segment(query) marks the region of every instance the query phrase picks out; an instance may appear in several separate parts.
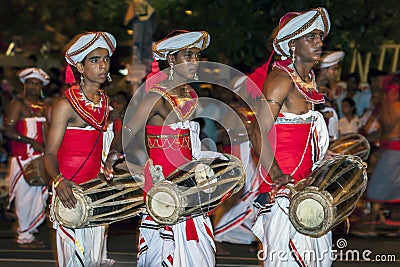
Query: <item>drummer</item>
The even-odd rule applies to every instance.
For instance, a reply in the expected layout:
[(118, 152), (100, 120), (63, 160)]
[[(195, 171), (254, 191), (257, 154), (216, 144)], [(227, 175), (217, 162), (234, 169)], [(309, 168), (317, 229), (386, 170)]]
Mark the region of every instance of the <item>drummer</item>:
[(46, 112), (43, 104), (42, 93), (43, 86), (49, 84), (50, 78), (42, 69), (35, 67), (22, 69), (18, 74), (19, 78), (22, 83), (24, 88), (21, 94), (12, 100), (7, 110), (4, 123), (5, 127), (5, 137), (11, 141), (11, 158), (9, 168), (9, 177), (10, 184), (9, 188), (10, 204), (13, 200), (18, 221), (18, 236), (16, 241), (19, 247), (24, 248), (43, 248), (45, 244), (41, 241), (36, 239), (34, 235), (38, 230), (37, 229), (44, 221), (48, 195), (48, 190), (46, 186), (30, 186), (24, 177), (24, 168), (33, 160), (41, 156), (44, 151), (44, 129), (47, 121), (45, 116)]
[[(372, 211), (370, 215), (373, 222), (373, 228), (380, 224), (389, 224), (386, 219), (382, 214), (381, 208), (385, 204), (400, 202), (400, 126), (400, 73), (396, 73), (388, 76), (383, 92), (384, 93), (381, 100), (384, 104), (379, 114), (379, 121), (382, 127), (382, 135), (380, 141), (381, 156), (371, 178), (367, 187), (366, 197), (372, 204)], [(400, 231), (395, 234), (399, 235)], [(374, 231), (371, 234), (376, 234)], [(376, 229), (370, 229), (375, 231)]]
[[(151, 166), (162, 166), (163, 176), (166, 177), (178, 167), (200, 156), (199, 124), (191, 120), (198, 104), (197, 92), (187, 83), (197, 79), (197, 73), (201, 51), (208, 47), (210, 40), (209, 34), (204, 31), (190, 31), (179, 30), (171, 32), (166, 38), (155, 43), (153, 47), (154, 58), (158, 61), (153, 63), (153, 71), (146, 81), (146, 93), (132, 113), (129, 109), (124, 118), (131, 118), (123, 127), (123, 132), (132, 137), (131, 143), (135, 144), (144, 143), (138, 137), (142, 131), (146, 131), (146, 146), (149, 157), (144, 169), (145, 179), (145, 193), (152, 185)], [(160, 226), (150, 216), (145, 214), (142, 218), (140, 228), (138, 262), (137, 266), (215, 266), (215, 247), (210, 219), (203, 216), (198, 216), (170, 226)], [(106, 164), (106, 170), (112, 170), (111, 166), (120, 155), (117, 151), (121, 151), (121, 142), (115, 142), (112, 146)], [(158, 63), (169, 66), (168, 70), (158, 72)], [(117, 149), (114, 153), (113, 149)]]
[[(77, 202), (72, 192), (72, 187), (76, 184), (80, 184), (96, 177), (101, 167), (103, 144), (110, 109), (108, 96), (100, 88), (107, 80), (111, 82), (110, 71), (110, 59), (116, 47), (116, 40), (112, 34), (105, 32), (87, 32), (75, 36), (66, 47), (65, 60), (79, 72), (80, 80), (79, 84), (74, 84), (74, 75), (71, 68), (67, 68), (66, 82), (74, 85), (65, 91), (65, 98), (60, 98), (53, 107), (51, 116), (50, 131), (45, 153), (45, 167), (53, 182), (53, 191), (59, 198), (65, 207), (71, 209), (75, 207)], [(115, 261), (107, 258), (106, 243), (106, 226), (77, 229), (66, 228), (54, 221), (53, 226), (56, 230), (58, 265), (63, 266), (111, 266)]]
[(330, 29), (330, 23), (327, 11), (323, 8), (317, 8), (301, 13), (294, 12), (286, 14), (280, 21), (279, 30), (273, 42), (274, 50), (280, 56), (282, 60), (274, 62), (263, 86), (263, 93), (264, 97), (258, 117), (261, 130), (256, 128), (252, 139), (256, 153), (260, 156), (260, 162), (268, 173), (262, 173), (263, 180), (260, 189), (260, 194), (257, 201), (262, 207), (252, 229), (263, 245), (265, 256), (264, 266), (298, 266), (299, 262), (304, 266), (331, 266), (331, 257), (330, 252), (332, 244), (331, 232), (319, 238), (312, 238), (296, 232), (288, 217), (289, 197), (289, 190), (280, 188), (288, 183), (293, 183), (307, 177), (311, 170), (314, 162), (323, 158), (329, 144), (329, 137), (325, 122), (321, 114), (314, 110), (314, 105), (324, 102), (324, 97), (317, 89), (314, 73), (311, 69), (321, 56), (323, 41)]

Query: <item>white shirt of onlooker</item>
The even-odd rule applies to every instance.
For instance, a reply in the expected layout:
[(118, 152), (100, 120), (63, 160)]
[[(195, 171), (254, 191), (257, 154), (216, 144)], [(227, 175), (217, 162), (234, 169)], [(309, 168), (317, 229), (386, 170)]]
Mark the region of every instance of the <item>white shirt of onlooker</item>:
[(361, 127), (361, 123), (360, 119), (356, 116), (354, 116), (350, 121), (345, 117), (340, 118), (338, 121), (339, 136), (340, 135), (342, 135), (350, 133), (357, 133), (360, 127)]

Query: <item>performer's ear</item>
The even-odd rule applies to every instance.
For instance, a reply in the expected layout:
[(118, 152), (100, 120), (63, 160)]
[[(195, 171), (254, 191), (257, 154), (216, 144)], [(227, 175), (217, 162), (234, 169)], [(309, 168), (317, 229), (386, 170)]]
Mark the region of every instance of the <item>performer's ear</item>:
[(176, 63), (175, 62), (176, 60), (174, 55), (172, 54), (168, 54), (167, 57), (168, 65), (169, 63), (170, 67), (172, 62), (172, 65)]
[(84, 67), (82, 63), (78, 62), (77, 64), (76, 62), (76, 67), (79, 72), (79, 73), (83, 74), (84, 72)]
[(289, 41), (288, 44), (289, 48), (292, 49), (290, 48), (295, 47), (295, 43), (293, 39)]

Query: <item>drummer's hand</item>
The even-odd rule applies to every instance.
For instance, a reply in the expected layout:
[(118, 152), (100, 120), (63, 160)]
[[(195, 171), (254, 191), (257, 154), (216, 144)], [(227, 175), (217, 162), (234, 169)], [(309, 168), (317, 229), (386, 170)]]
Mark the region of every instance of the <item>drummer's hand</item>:
[(35, 151), (41, 152), (45, 152), (43, 151), (45, 150), (43, 145), (35, 140), (32, 140), (31, 145)]
[(114, 109), (109, 112), (109, 116), (108, 118), (109, 122), (112, 122), (122, 117), (121, 115), (121, 111), (118, 109)]
[(64, 207), (71, 209), (75, 208), (77, 201), (72, 191), (72, 186), (73, 188), (74, 183), (66, 179), (63, 179), (58, 185), (56, 188), (56, 192)]
[(327, 150), (326, 155), (325, 153), (324, 159), (329, 159), (335, 156), (340, 155), (339, 153), (335, 153), (335, 152), (331, 150)]
[(288, 174), (283, 174), (273, 179), (273, 182), (271, 186), (271, 190), (270, 194), (271, 200), (272, 202), (275, 198), (275, 195), (282, 186), (284, 186), (289, 183), (294, 183), (294, 180), (292, 176)]
[(112, 180), (114, 175), (114, 172), (113, 167), (116, 161), (123, 158), (124, 156), (120, 153), (114, 150), (113, 150), (108, 153), (107, 158), (104, 165), (104, 173), (107, 180)]

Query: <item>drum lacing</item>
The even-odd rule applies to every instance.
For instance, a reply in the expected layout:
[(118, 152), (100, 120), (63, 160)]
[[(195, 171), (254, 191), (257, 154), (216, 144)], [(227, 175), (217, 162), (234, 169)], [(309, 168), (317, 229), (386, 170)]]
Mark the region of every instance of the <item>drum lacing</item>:
[(213, 193), (208, 193), (208, 200), (207, 211), (203, 210), (202, 203), (199, 190), (197, 192), (200, 208), (201, 211), (205, 218), (206, 216), (207, 218), (207, 214), (210, 210), (211, 194)]
[[(52, 183), (52, 191), (49, 193), (51, 201), (50, 200), (49, 208), (50, 212), (49, 213), (49, 219), (51, 223), (52, 221), (52, 224), (55, 220), (54, 206), (54, 201), (56, 196), (56, 192), (54, 187), (54, 183)], [(54, 191), (54, 195), (53, 193)]]

